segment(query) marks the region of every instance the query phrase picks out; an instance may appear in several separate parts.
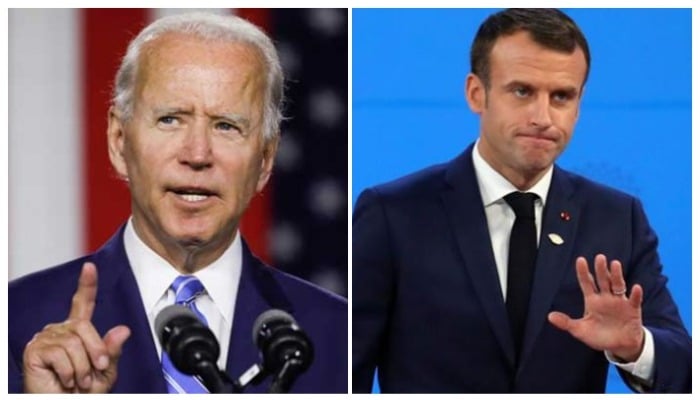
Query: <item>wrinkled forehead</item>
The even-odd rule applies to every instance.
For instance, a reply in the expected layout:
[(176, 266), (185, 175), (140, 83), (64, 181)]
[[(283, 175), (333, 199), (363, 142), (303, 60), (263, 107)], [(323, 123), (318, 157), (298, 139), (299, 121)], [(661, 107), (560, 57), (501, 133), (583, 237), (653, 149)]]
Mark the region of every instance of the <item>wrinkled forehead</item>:
[(258, 89), (263, 90), (265, 82), (266, 70), (261, 52), (253, 45), (240, 41), (204, 38), (193, 34), (173, 33), (164, 34), (144, 44), (138, 63), (136, 82), (143, 84), (155, 73), (162, 73), (174, 67), (191, 66), (205, 66), (211, 69), (218, 69), (227, 74), (237, 74), (253, 79), (262, 86)]

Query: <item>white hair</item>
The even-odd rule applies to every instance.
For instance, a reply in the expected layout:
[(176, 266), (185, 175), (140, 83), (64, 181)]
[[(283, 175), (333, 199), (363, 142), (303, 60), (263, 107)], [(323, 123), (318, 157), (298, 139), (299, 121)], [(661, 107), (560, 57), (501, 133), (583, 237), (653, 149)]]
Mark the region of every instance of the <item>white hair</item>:
[(155, 21), (142, 30), (130, 43), (116, 75), (112, 101), (115, 108), (128, 120), (133, 116), (134, 94), (140, 55), (145, 44), (168, 33), (179, 33), (197, 36), (207, 40), (249, 44), (260, 53), (266, 71), (266, 84), (264, 96), (263, 125), (263, 138), (268, 141), (279, 136), (284, 96), (284, 78), (278, 55), (270, 38), (261, 30), (251, 23), (239, 17), (202, 13), (191, 13), (165, 17)]

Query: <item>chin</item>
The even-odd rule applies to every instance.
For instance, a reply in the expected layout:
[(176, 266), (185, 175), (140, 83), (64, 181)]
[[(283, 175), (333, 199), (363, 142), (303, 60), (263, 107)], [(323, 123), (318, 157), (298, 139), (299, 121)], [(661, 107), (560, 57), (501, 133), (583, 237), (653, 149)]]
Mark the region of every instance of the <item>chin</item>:
[(171, 225), (167, 231), (171, 237), (181, 244), (186, 245), (192, 245), (194, 246), (203, 244), (208, 242), (212, 239), (214, 230), (213, 227), (207, 224), (187, 222), (188, 221), (176, 221)]
[(171, 236), (180, 246), (185, 247), (199, 247), (209, 242), (209, 237), (201, 232), (176, 232)]
[(522, 164), (526, 169), (533, 170), (539, 170), (544, 169), (548, 167), (555, 161), (556, 155), (548, 151), (531, 151), (522, 155)]

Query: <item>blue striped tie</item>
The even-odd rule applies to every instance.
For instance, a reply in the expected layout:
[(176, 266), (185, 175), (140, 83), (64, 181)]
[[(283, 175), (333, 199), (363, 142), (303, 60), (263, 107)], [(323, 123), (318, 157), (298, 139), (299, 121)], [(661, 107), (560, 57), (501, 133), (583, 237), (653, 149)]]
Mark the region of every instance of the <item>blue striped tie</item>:
[[(200, 380), (193, 376), (184, 374), (175, 367), (166, 352), (162, 350), (162, 368), (169, 393), (209, 393), (206, 388)], [(195, 276), (189, 275), (181, 275), (174, 280), (170, 287), (175, 293), (175, 303), (186, 306), (194, 312), (206, 326), (207, 321), (203, 314), (196, 308), (194, 301), (199, 295), (205, 292), (203, 285)]]

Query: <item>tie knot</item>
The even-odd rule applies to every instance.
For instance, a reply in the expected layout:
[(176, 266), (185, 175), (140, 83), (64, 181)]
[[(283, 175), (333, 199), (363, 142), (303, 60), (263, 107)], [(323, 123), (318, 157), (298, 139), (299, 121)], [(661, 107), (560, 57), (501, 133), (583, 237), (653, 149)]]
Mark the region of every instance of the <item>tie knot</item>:
[(516, 218), (522, 218), (533, 219), (535, 218), (534, 207), (534, 202), (539, 196), (533, 193), (521, 192), (513, 192), (503, 197), (516, 214)]
[(176, 278), (171, 285), (172, 290), (175, 292), (175, 304), (189, 304), (199, 295), (205, 291), (205, 289), (201, 282), (195, 276), (189, 275), (181, 275)]

